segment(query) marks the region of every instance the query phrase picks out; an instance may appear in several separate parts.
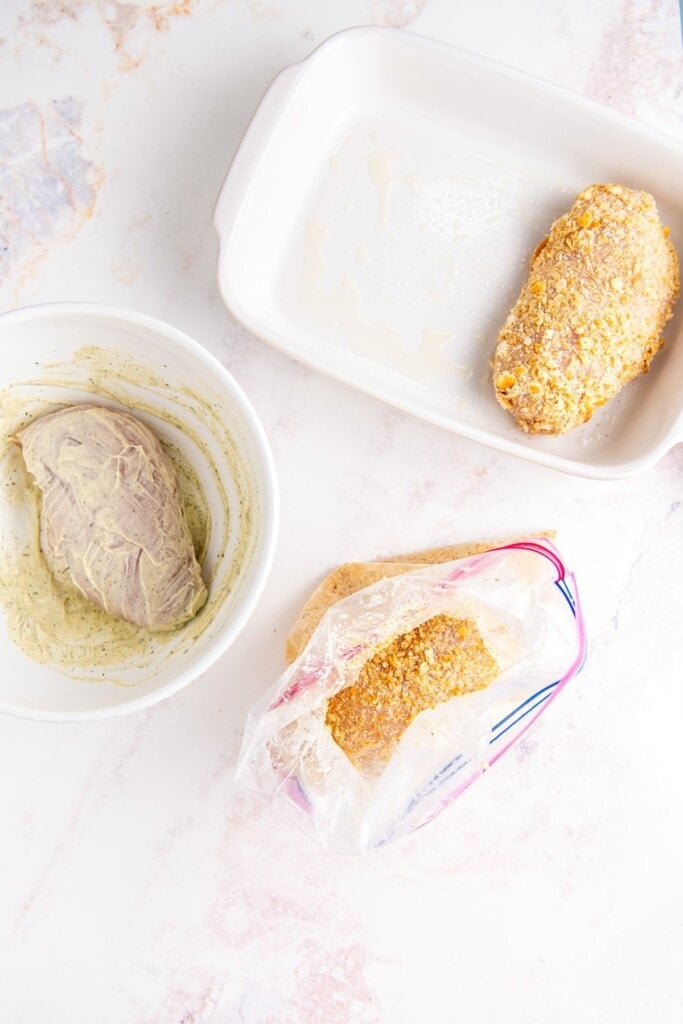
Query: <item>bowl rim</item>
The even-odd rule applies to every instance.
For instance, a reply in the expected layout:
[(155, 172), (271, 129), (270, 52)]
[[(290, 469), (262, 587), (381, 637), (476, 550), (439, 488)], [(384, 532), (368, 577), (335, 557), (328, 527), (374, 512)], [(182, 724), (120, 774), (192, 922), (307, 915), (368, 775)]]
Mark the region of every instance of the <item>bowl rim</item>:
[(191, 353), (220, 381), (239, 410), (255, 443), (258, 464), (263, 476), (262, 503), (265, 514), (260, 544), (254, 562), (254, 574), (241, 602), (237, 605), (233, 619), (192, 666), (187, 668), (171, 681), (143, 695), (132, 698), (114, 706), (83, 710), (43, 710), (0, 699), (0, 712), (27, 719), (54, 722), (74, 722), (104, 719), (151, 707), (176, 693), (196, 680), (214, 664), (233, 644), (250, 618), (262, 594), (274, 560), (280, 521), (280, 499), (275, 462), (266, 432), (252, 404), (239, 384), (217, 357), (186, 333), (157, 317), (126, 308), (93, 302), (63, 301), (32, 304), (0, 313), (0, 331), (13, 323), (23, 323), (54, 317), (85, 315), (145, 328), (161, 336), (167, 341)]

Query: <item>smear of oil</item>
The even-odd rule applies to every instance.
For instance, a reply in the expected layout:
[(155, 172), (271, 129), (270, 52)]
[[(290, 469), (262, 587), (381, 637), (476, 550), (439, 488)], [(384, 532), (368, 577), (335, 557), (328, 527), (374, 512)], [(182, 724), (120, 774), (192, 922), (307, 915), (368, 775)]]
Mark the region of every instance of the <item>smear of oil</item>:
[(390, 158), (388, 153), (384, 151), (376, 151), (369, 154), (367, 158), (368, 169), (378, 193), (378, 207), (377, 228), (389, 231), (387, 218), (390, 199), (393, 186), (393, 179), (390, 169)]
[(42, 260), (55, 242), (71, 241), (92, 215), (103, 175), (89, 157), (81, 133), (84, 104), (70, 97), (40, 103), (30, 102), (0, 110), (0, 166), (2, 177), (2, 202), (0, 206), (0, 281), (23, 272), (28, 272)]
[(453, 334), (429, 327), (423, 329), (420, 347), (414, 352), (404, 351), (400, 330), (390, 324), (369, 320), (361, 311), (362, 297), (358, 286), (347, 274), (337, 288), (325, 292), (321, 285), (328, 267), (324, 252), (330, 233), (326, 226), (315, 220), (307, 224), (304, 241), (304, 264), (300, 282), (300, 299), (308, 311), (323, 317), (325, 322), (338, 324), (346, 340), (355, 352), (417, 382), (427, 382), (446, 368), (442, 351), (444, 345), (453, 339)]

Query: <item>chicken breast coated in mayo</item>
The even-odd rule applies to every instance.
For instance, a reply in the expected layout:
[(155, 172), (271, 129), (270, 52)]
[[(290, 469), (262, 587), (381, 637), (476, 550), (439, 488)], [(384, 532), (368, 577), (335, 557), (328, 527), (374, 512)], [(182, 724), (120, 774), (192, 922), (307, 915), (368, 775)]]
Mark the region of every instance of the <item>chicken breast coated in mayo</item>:
[(191, 619), (205, 603), (207, 594), (185, 516), (181, 492), (174, 466), (157, 437), (146, 425), (128, 413), (93, 405), (76, 405), (39, 418), (22, 430), (16, 439), (22, 449), (24, 460), (41, 491), (41, 547), (53, 575), (70, 580), (84, 596), (108, 613), (152, 632), (172, 630)]

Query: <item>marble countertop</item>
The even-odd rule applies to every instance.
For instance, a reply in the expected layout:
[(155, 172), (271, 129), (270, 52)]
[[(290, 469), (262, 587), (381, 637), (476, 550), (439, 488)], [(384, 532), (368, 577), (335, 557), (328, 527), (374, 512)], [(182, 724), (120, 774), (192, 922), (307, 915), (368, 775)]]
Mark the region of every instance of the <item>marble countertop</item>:
[[(276, 72), (340, 28), (356, 24), (390, 24), (462, 46), (588, 95), (683, 140), (683, 71), (679, 14), (674, 0), (624, 0), (456, 4), (449, 0), (159, 0), (7, 0), (0, 13), (0, 176), (0, 309), (64, 299), (101, 301), (153, 313), (185, 330), (217, 354), (249, 394), (271, 438), (281, 485), (282, 527), (272, 578), (255, 614), (236, 644), (202, 679), (148, 713), (67, 727), (0, 717), (0, 1017), (9, 1024), (300, 1024), (413, 1024), (417, 1022), (678, 1023), (683, 1017), (683, 892), (680, 868), (682, 777), (678, 753), (683, 702), (680, 613), (683, 595), (683, 447), (678, 446), (643, 476), (607, 484), (569, 477), (476, 446), (397, 412), (300, 366), (250, 336), (228, 315), (217, 294), (211, 210), (231, 156), (263, 91)], [(519, 744), (430, 827), (377, 855), (362, 858), (325, 856), (258, 797), (234, 791), (232, 777), (246, 713), (282, 670), (284, 637), (310, 585), (337, 562), (552, 526), (581, 586), (590, 644), (588, 665)]]

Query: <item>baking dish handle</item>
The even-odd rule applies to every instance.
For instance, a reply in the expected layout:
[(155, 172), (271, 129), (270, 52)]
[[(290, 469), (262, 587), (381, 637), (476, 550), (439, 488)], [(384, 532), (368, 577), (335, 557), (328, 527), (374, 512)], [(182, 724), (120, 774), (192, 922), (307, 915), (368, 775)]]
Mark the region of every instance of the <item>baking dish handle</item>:
[(280, 117), (295, 83), (304, 70), (305, 61), (288, 66), (278, 73), (269, 86), (254, 113), (229, 167), (214, 208), (213, 223), (222, 245), (234, 225), (250, 181), (268, 146), (274, 126)]

